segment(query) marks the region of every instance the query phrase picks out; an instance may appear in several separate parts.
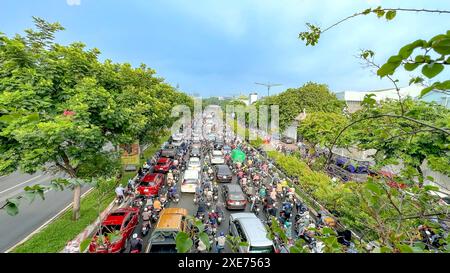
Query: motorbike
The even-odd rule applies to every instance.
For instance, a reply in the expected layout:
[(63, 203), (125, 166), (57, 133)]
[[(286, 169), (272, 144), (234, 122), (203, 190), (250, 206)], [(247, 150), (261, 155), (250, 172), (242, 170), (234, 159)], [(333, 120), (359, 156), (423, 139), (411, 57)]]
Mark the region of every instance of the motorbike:
[(159, 217), (159, 215), (160, 211), (154, 210), (152, 210), (151, 221), (152, 223), (156, 223), (158, 221)]
[(147, 221), (143, 221), (141, 231), (142, 236), (146, 236), (148, 233), (151, 227), (151, 223), (150, 220), (145, 220)]
[(142, 196), (138, 196), (134, 198), (132, 202), (131, 207), (137, 208), (141, 208), (144, 204), (143, 199), (144, 201), (144, 197)]
[(122, 195), (120, 195), (116, 197), (115, 204), (118, 205), (122, 204), (124, 200), (124, 196)]

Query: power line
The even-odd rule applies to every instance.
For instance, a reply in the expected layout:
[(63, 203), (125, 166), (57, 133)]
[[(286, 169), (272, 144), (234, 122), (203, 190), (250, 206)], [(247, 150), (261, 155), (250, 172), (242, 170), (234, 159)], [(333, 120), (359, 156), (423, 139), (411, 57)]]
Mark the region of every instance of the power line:
[(270, 96), (270, 88), (276, 86), (280, 86), (283, 84), (273, 84), (269, 82), (267, 83), (256, 83), (255, 81), (255, 84), (260, 85), (266, 86), (267, 88), (268, 96)]

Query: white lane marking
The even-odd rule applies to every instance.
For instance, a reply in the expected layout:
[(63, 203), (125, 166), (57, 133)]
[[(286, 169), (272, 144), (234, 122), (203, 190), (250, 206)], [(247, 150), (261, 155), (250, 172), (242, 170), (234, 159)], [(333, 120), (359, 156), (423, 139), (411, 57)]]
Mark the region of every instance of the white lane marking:
[[(19, 242), (5, 251), (4, 253), (8, 253), (31, 238), (31, 237), (39, 232), (48, 225), (63, 214), (65, 212), (72, 207), (73, 203), (74, 202), (70, 202), (66, 207), (61, 210), (55, 215), (52, 217), (39, 227), (33, 231), (27, 236)], [(93, 188), (89, 188), (85, 193), (81, 195), (81, 199), (83, 198), (93, 190), (95, 189)]]
[(36, 176), (26, 181), (16, 185), (0, 192), (0, 194), (4, 193), (13, 189), (29, 182), (33, 180), (42, 176), (42, 174), (37, 176)]

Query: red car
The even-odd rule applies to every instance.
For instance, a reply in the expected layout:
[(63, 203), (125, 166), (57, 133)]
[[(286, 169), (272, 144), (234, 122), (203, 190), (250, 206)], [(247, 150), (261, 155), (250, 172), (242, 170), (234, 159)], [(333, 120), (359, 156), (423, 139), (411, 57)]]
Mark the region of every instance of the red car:
[(154, 168), (155, 173), (156, 172), (160, 172), (167, 173), (170, 169), (172, 167), (173, 163), (172, 159), (164, 157), (161, 157), (158, 161)]
[[(117, 253), (125, 250), (127, 241), (139, 221), (139, 208), (120, 208), (109, 214), (102, 222), (100, 230), (93, 237), (89, 246), (89, 253)], [(113, 241), (111, 241), (105, 236), (103, 243), (99, 242), (99, 234), (105, 235), (118, 232), (118, 237), (113, 239)]]
[(140, 195), (151, 196), (157, 195), (160, 189), (164, 182), (164, 175), (160, 173), (149, 173), (151, 174), (146, 174), (142, 179), (137, 189)]

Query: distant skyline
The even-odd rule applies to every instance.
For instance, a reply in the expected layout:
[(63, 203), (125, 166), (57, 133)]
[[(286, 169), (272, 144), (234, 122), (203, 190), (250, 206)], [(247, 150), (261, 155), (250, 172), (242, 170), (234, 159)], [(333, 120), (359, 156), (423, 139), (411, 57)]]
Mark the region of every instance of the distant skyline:
[[(370, 71), (362, 67), (356, 56), (360, 49), (373, 49), (376, 53), (376, 61), (381, 64), (390, 56), (396, 54), (401, 46), (420, 38), (427, 39), (450, 29), (450, 15), (416, 13), (398, 13), (396, 18), (389, 22), (372, 15), (355, 18), (325, 33), (317, 46), (308, 48), (298, 37), (298, 33), (305, 30), (305, 23), (310, 22), (325, 27), (347, 16), (370, 7), (382, 6), (389, 7), (444, 9), (450, 10), (450, 1), (434, 0), (389, 1), (379, 0), (249, 0), (245, 1), (229, 0), (204, 1), (194, 0), (134, 0), (122, 1), (100, 0), (0, 0), (0, 31), (10, 36), (32, 27), (32, 16), (41, 17), (51, 22), (58, 21), (67, 29), (56, 36), (57, 43), (66, 44), (78, 41), (85, 43), (88, 48), (98, 48), (102, 52), (100, 60), (110, 59), (116, 62), (128, 62), (135, 66), (144, 63), (156, 70), (158, 75), (174, 86), (179, 84), (180, 90), (190, 94), (196, 93), (204, 97), (215, 96), (228, 96), (257, 92), (259, 96), (267, 96), (267, 89), (254, 82), (270, 82), (283, 84), (270, 90), (272, 95), (290, 88), (298, 87), (309, 81), (327, 84), (334, 93), (348, 90), (365, 91), (393, 87), (389, 81), (380, 79)], [(401, 86), (406, 86), (413, 73), (402, 71), (397, 74)]]

